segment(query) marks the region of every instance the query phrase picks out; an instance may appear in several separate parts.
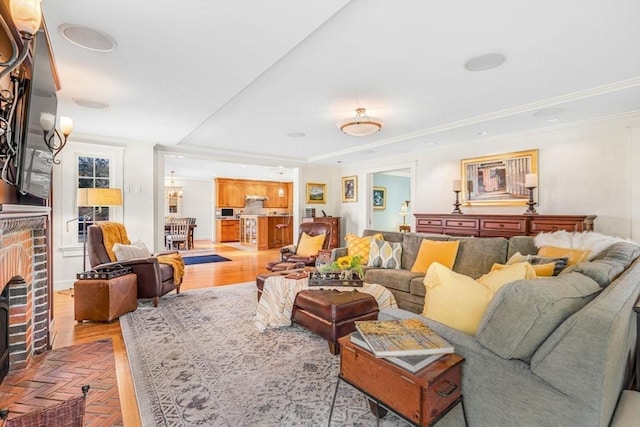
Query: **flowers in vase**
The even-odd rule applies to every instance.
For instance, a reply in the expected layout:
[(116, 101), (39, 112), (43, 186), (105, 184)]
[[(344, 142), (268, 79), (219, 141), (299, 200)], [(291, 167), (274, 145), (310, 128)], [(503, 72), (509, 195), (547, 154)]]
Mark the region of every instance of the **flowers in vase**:
[(357, 255), (352, 256), (346, 255), (329, 264), (323, 266), (318, 270), (322, 273), (337, 272), (335, 271), (343, 272), (347, 272), (349, 271), (354, 272), (361, 278), (363, 277), (362, 260), (361, 256)]

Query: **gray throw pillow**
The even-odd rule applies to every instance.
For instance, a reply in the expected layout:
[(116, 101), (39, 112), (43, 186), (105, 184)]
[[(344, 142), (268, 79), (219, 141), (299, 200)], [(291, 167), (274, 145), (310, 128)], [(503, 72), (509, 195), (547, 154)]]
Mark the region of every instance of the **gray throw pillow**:
[(391, 242), (383, 240), (373, 239), (372, 238), (370, 246), (369, 259), (367, 266), (370, 267), (376, 267), (386, 269), (401, 269), (402, 246), (400, 242)]
[(518, 359), (529, 361), (534, 352), (559, 325), (593, 299), (601, 289), (597, 282), (582, 274), (573, 272), (562, 276), (529, 280), (519, 280), (503, 286), (492, 299), (480, 323), (476, 336), (482, 345), (505, 359)]

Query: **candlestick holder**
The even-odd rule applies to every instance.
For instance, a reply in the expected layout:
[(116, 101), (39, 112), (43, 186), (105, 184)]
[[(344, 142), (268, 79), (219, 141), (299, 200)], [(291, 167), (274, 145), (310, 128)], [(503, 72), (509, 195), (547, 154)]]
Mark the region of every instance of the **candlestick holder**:
[(461, 204), (459, 201), (459, 196), (460, 190), (455, 190), (454, 192), (456, 195), (454, 206), (455, 208), (452, 212), (452, 214), (463, 214), (463, 213), (460, 208)]
[(538, 204), (534, 201), (533, 194), (533, 190), (537, 187), (526, 187), (529, 191), (529, 199), (527, 203), (528, 207), (527, 211), (523, 214), (528, 215), (536, 215), (538, 214), (534, 207)]

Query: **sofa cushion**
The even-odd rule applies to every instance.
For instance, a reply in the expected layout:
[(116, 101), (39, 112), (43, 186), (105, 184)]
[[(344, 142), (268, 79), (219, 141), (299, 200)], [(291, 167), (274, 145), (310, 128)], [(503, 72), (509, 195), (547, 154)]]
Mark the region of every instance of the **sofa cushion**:
[(498, 238), (459, 238), (460, 244), (457, 257), (453, 267), (455, 272), (474, 278), (477, 278), (489, 272), (495, 263), (504, 264), (507, 260), (506, 256), (509, 244), (508, 240), (500, 237)]
[(476, 337), (482, 345), (505, 359), (519, 359), (528, 361), (539, 346), (563, 321), (590, 302), (600, 290), (598, 283), (584, 275), (574, 272), (551, 278), (540, 278), (536, 280), (521, 280), (508, 284), (500, 289), (490, 303), (479, 326)]
[(368, 263), (371, 241), (377, 239), (382, 239), (383, 237), (382, 233), (377, 233), (371, 236), (359, 237), (350, 233), (345, 236), (345, 241), (347, 242), (348, 254), (350, 256), (360, 256), (362, 264), (366, 265)]
[(407, 270), (403, 270), (371, 268), (367, 268), (365, 271), (364, 281), (368, 283), (383, 284), (386, 288), (409, 293), (411, 280), (417, 277), (423, 278), (423, 275), (419, 273), (414, 273)]
[(509, 242), (507, 255), (507, 259), (511, 258), (515, 253), (519, 253), (525, 255), (534, 255), (538, 253), (538, 248), (535, 244), (534, 237), (530, 236), (514, 236), (509, 238)]
[(584, 275), (594, 280), (602, 287), (608, 286), (624, 269), (622, 264), (613, 260), (606, 260), (596, 260), (587, 262), (583, 262), (577, 265), (576, 266), (573, 271)]
[(315, 236), (311, 236), (303, 232), (297, 247), (296, 251), (296, 255), (302, 257), (308, 257), (317, 255), (322, 248), (326, 235), (322, 234)]
[(628, 242), (620, 242), (612, 245), (594, 256), (593, 260), (614, 260), (620, 262), (625, 270), (640, 254), (640, 246), (634, 243)]
[(402, 247), (400, 242), (389, 242), (384, 240), (372, 239), (370, 244), (369, 261), (367, 266), (388, 269), (401, 269), (401, 263)]
[(590, 250), (576, 249), (572, 249), (563, 247), (547, 246), (543, 246), (538, 250), (538, 255), (542, 257), (555, 258), (567, 258), (567, 266), (572, 266), (577, 264), (587, 259), (590, 253)]
[(416, 259), (411, 269), (412, 272), (425, 274), (430, 266), (435, 262), (439, 263), (450, 269), (452, 268), (455, 261), (459, 245), (459, 241), (454, 240), (450, 241), (435, 241), (427, 239), (424, 239), (421, 243)]

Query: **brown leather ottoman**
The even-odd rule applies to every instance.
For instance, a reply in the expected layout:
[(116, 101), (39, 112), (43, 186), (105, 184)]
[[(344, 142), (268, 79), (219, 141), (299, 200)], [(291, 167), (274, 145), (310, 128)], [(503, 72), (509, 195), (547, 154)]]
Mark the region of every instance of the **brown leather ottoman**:
[(292, 320), (324, 338), (328, 341), (331, 353), (335, 355), (339, 354), (340, 350), (338, 339), (355, 331), (354, 321), (361, 320), (377, 320), (379, 310), (375, 298), (369, 294), (358, 292), (357, 290), (351, 291), (326, 290), (322, 289), (315, 290), (308, 289), (298, 293), (294, 302), (292, 314)]
[(74, 284), (74, 302), (75, 320), (81, 322), (85, 320), (110, 322), (122, 315), (137, 309), (137, 275), (132, 273), (110, 279), (95, 279), (77, 280)]
[(256, 276), (257, 295), (257, 299), (260, 300), (262, 294), (263, 286), (264, 288), (264, 283), (268, 277), (282, 275), (287, 275), (294, 272), (303, 271), (311, 271), (315, 269), (312, 267), (304, 267), (291, 270), (278, 271), (270, 272), (265, 272), (260, 274)]

